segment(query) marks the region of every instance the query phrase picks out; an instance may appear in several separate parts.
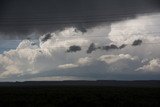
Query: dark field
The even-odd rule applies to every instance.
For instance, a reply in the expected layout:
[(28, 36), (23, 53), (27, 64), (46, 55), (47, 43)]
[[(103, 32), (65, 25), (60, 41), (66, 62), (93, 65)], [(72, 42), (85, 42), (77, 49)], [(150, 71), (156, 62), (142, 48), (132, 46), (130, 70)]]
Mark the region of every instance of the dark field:
[(13, 107), (41, 107), (39, 106), (46, 107), (70, 107), (72, 106), (77, 107), (81, 107), (85, 106), (90, 107), (94, 106), (99, 107), (122, 106), (133, 107), (131, 106), (142, 107), (160, 107), (160, 87), (138, 87), (114, 86), (102, 86), (72, 85), (54, 85), (46, 86), (48, 85), (42, 86), (26, 86), (22, 85), (24, 86), (0, 86), (0, 107), (4, 107), (8, 106)]

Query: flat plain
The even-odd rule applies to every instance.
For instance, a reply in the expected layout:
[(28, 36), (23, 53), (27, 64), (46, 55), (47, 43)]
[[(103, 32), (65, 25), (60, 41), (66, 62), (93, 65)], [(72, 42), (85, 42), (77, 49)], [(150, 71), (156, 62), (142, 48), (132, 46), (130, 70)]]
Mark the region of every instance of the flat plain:
[[(125, 85), (126, 86), (119, 85), (121, 86), (100, 85), (91, 85), (91, 83), (87, 85), (82, 83), (86, 83), (85, 82), (81, 82), (81, 85), (77, 83), (79, 85), (76, 85), (76, 82), (72, 82), (67, 84), (66, 83), (62, 85), (63, 84), (52, 82), (44, 82), (40, 82), (42, 84), (38, 85), (39, 82), (28, 82), (30, 83), (11, 83), (4, 86), (4, 84), (0, 86), (0, 107), (8, 107), (6, 106), (13, 107), (68, 107), (72, 106), (77, 107), (104, 107), (111, 106), (118, 107), (122, 106), (137, 107), (159, 107), (160, 105), (160, 87), (158, 86), (137, 86), (133, 85), (129, 86)], [(45, 83), (46, 85), (43, 84)]]

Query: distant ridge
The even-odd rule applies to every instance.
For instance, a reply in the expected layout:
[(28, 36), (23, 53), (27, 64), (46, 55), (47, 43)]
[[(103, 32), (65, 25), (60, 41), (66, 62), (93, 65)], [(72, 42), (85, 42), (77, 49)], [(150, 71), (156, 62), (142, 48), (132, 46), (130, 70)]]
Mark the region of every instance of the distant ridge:
[(0, 87), (17, 86), (21, 86), (19, 87), (24, 86), (28, 87), (32, 86), (30, 87), (37, 86), (105, 86), (122, 87), (160, 87), (160, 80), (142, 80), (126, 81), (110, 80), (102, 80), (92, 81), (80, 80), (76, 81), (78, 80), (73, 81), (75, 80), (70, 80), (68, 81), (32, 81), (16, 82), (0, 82)]

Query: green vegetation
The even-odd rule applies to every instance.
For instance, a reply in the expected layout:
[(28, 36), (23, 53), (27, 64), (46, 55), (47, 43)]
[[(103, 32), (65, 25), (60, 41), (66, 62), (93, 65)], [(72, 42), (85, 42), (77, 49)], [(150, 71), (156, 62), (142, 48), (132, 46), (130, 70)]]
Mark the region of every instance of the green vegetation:
[(40, 86), (35, 86), (29, 87), (25, 86), (21, 87), (16, 86), (10, 87), (12, 86), (8, 87), (0, 87), (0, 107), (4, 107), (8, 106), (13, 107), (30, 107), (34, 106), (38, 107), (42, 106), (43, 107), (72, 107), (70, 106), (79, 107), (85, 107), (85, 106), (89, 107), (98, 106), (96, 107), (124, 106), (133, 107), (131, 106), (150, 107), (160, 107), (160, 88), (140, 87), (115, 87), (95, 86)]

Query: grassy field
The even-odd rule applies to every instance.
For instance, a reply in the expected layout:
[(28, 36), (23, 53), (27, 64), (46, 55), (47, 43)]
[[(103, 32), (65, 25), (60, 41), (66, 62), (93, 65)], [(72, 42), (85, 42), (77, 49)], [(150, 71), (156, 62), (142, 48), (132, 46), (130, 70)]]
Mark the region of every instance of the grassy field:
[(68, 107), (72, 106), (77, 107), (81, 107), (85, 106), (90, 107), (94, 106), (99, 107), (115, 106), (116, 107), (123, 106), (127, 106), (131, 107), (135, 106), (144, 107), (160, 107), (160, 88), (156, 87), (153, 88), (149, 87), (117, 87), (97, 86), (43, 86), (37, 87), (39, 86), (31, 87), (27, 87), (25, 86), (21, 87), (15, 86), (11, 86), (13, 87), (0, 87), (0, 107), (4, 107), (8, 106), (13, 107), (41, 107), (39, 106), (46, 107)]

